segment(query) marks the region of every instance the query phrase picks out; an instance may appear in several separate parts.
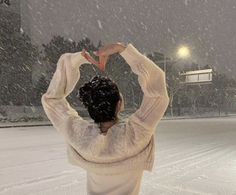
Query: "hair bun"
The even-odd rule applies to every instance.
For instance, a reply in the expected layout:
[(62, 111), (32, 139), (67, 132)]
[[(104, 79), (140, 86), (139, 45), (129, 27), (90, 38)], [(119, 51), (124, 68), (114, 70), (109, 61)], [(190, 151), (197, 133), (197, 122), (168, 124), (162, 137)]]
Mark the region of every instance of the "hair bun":
[(90, 83), (86, 83), (84, 86), (79, 89), (79, 99), (85, 106), (86, 107), (87, 107), (93, 103), (92, 96), (92, 87)]
[(79, 90), (79, 99), (88, 110), (90, 117), (96, 122), (94, 123), (103, 122), (114, 120), (117, 116), (116, 115), (116, 110), (117, 102), (119, 101), (120, 97), (119, 90), (116, 84), (110, 79), (106, 77), (96, 75), (93, 79), (83, 85)]
[(100, 85), (102, 77), (98, 75), (96, 76), (87, 83), (83, 84), (85, 85), (79, 89), (79, 100), (86, 106), (84, 107), (88, 107), (92, 105), (93, 105), (94, 101), (93, 103), (92, 93), (98, 86), (99, 85)]
[(101, 102), (99, 104), (93, 105), (93, 110), (100, 113), (100, 114), (104, 114), (104, 112), (107, 112), (105, 111), (111, 107), (111, 104), (109, 102), (105, 101)]

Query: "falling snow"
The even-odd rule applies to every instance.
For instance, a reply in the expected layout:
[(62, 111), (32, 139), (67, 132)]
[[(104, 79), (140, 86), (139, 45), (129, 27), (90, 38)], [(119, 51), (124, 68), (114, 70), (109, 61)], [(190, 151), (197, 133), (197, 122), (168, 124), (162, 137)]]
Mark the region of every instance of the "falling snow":
[(21, 34), (22, 33), (24, 33), (24, 31), (22, 27), (20, 29)]
[(103, 28), (102, 24), (100, 20), (97, 20), (98, 25), (100, 29), (104, 29)]
[(67, 39), (71, 42), (73, 42), (75, 41), (71, 38), (69, 38)]
[[(22, 123), (35, 125), (39, 122), (49, 122), (42, 108), (41, 99), (42, 94), (46, 91), (56, 69), (58, 59), (64, 53), (78, 52), (83, 48), (93, 51), (106, 44), (118, 41), (132, 44), (143, 54), (151, 58), (165, 72), (168, 94), (173, 98), (164, 116), (167, 119), (204, 116), (208, 117), (217, 116), (213, 121), (212, 125), (218, 124), (226, 129), (235, 122), (230, 117), (236, 114), (236, 55), (236, 33), (235, 17), (236, 1), (183, 0), (179, 1), (146, 1), (142, 0), (130, 1), (50, 1), (10, 1), (12, 3), (7, 7), (2, 0), (0, 4), (0, 79), (0, 125), (9, 125)], [(229, 154), (225, 159), (220, 157), (228, 151), (232, 156), (234, 145), (232, 134), (232, 130), (223, 135), (220, 128), (214, 133), (210, 132), (211, 125), (207, 123), (198, 131), (192, 127), (198, 127), (200, 123), (193, 121), (193, 125), (188, 128), (189, 132), (184, 132), (190, 140), (174, 139), (180, 135), (175, 131), (179, 124), (185, 124), (182, 120), (178, 124), (169, 119), (164, 129), (170, 133), (160, 135), (170, 141), (157, 143), (163, 145), (163, 157), (157, 165), (158, 167), (152, 181), (145, 177), (143, 192), (150, 190), (150, 194), (156, 190), (161, 194), (170, 189), (170, 195), (174, 191), (178, 194), (222, 194), (228, 191), (230, 195), (236, 192), (233, 161)], [(75, 170), (68, 167), (60, 161), (64, 154), (61, 149), (56, 147), (50, 128), (43, 128), (34, 129), (28, 128), (4, 129), (0, 135), (2, 147), (1, 153), (3, 158), (2, 169), (5, 180), (0, 182), (0, 193), (15, 192), (19, 189), (28, 194), (41, 194), (36, 189), (41, 189), (44, 194), (63, 194), (59, 189), (69, 189), (72, 185), (77, 191), (80, 187), (85, 190), (85, 175), (81, 173), (77, 175)], [(105, 72), (100, 71), (95, 65), (81, 66), (80, 79), (76, 85), (76, 90), (94, 75), (106, 75), (115, 81), (125, 98), (125, 104), (127, 111), (124, 116), (137, 110), (142, 102), (143, 92), (139, 82), (144, 80), (134, 72), (126, 61), (118, 53), (109, 57)], [(203, 69), (210, 66), (214, 71), (215, 80), (205, 85), (191, 85), (183, 87), (179, 73), (195, 70)], [(52, 142), (52, 153), (56, 159), (51, 158), (49, 153), (35, 150), (41, 143), (37, 143), (38, 135), (44, 136), (50, 139), (44, 139), (46, 146), (50, 145), (48, 141)], [(88, 112), (74, 95), (74, 91), (67, 97), (70, 102), (83, 116), (88, 117)], [(181, 59), (176, 55), (181, 45), (187, 45), (191, 53), (187, 59)], [(103, 100), (92, 107), (102, 114), (108, 112), (102, 108), (110, 107), (110, 103)], [(35, 163), (28, 154), (31, 150), (40, 153), (37, 157)], [(7, 147), (11, 145), (18, 149), (12, 157)], [(27, 138), (30, 138), (30, 150), (24, 150)], [(10, 137), (13, 132), (24, 139), (20, 140)], [(165, 151), (176, 144), (176, 148), (165, 155)], [(199, 162), (193, 163), (192, 158), (197, 159), (194, 153), (199, 155)], [(198, 139), (191, 136), (201, 132)], [(39, 171), (25, 171), (29, 164), (30, 169)], [(16, 156), (21, 156), (20, 163), (16, 160)], [(224, 141), (227, 146), (219, 148)], [(209, 165), (209, 158), (208, 153), (213, 160)], [(172, 165), (172, 160), (177, 161), (176, 165)], [(109, 94), (101, 92), (101, 97)], [(231, 145), (227, 145), (227, 139), (231, 141)], [(27, 174), (19, 174), (24, 170)], [(159, 151), (161, 156), (162, 150), (157, 147)], [(185, 147), (186, 142), (191, 147)], [(215, 154), (210, 152), (218, 150)], [(42, 174), (45, 170), (50, 172)], [(226, 163), (227, 158), (231, 163)], [(55, 160), (56, 166), (52, 166)], [(182, 145), (178, 145), (183, 140)]]

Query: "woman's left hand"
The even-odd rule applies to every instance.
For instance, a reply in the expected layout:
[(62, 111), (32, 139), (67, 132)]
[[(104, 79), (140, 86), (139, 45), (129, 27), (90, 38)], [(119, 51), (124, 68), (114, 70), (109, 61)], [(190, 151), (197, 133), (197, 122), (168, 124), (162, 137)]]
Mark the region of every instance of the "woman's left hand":
[(97, 66), (98, 68), (99, 66), (99, 62), (97, 62), (84, 48), (81, 53), (81, 55), (85, 58), (91, 63)]

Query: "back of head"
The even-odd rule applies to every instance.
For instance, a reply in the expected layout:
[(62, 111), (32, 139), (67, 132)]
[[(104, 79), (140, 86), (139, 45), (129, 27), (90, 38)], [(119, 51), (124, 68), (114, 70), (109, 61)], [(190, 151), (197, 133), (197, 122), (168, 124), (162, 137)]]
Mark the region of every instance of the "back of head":
[(79, 99), (88, 110), (90, 116), (94, 121), (95, 123), (106, 122), (114, 120), (116, 120), (116, 108), (117, 104), (120, 99), (120, 95), (119, 90), (116, 84), (110, 79), (106, 77), (100, 76), (96, 76), (93, 78), (88, 82), (83, 85), (79, 90)]

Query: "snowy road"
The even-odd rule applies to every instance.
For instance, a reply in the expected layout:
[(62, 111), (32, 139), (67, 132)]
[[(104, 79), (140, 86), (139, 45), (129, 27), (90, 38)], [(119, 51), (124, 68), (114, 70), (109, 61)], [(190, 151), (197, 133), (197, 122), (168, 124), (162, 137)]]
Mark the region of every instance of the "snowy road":
[[(236, 118), (216, 118), (218, 119), (172, 120), (166, 120), (161, 122), (156, 133), (156, 154), (155, 167), (153, 173), (145, 172), (142, 182), (141, 191), (140, 195), (232, 195), (236, 195)], [(0, 194), (9, 195), (86, 195), (86, 176), (84, 171), (80, 168), (74, 167), (68, 164), (66, 158), (66, 149), (61, 138), (52, 127), (24, 127), (20, 128), (12, 128), (0, 129)]]

